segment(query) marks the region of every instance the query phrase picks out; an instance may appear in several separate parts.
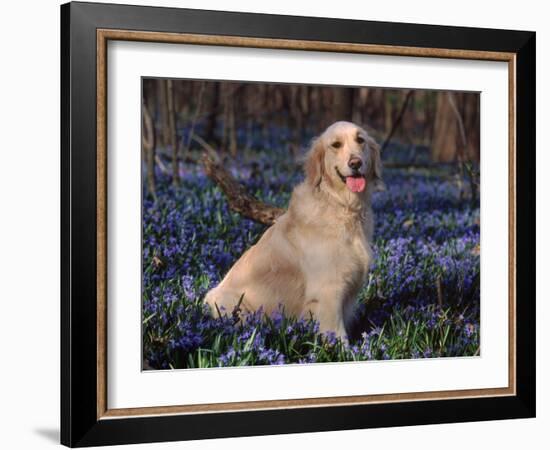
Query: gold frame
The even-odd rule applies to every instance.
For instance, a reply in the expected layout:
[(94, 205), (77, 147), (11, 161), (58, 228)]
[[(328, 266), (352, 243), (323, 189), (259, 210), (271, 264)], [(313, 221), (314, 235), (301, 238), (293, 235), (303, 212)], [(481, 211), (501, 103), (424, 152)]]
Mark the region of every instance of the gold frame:
[[(106, 29), (97, 29), (97, 205), (97, 420), (137, 416), (207, 413), (334, 406), (412, 401), (508, 396), (516, 396), (516, 298), (515, 294), (516, 278), (516, 174), (515, 149), (516, 107), (515, 103), (516, 89), (516, 57), (515, 53), (379, 45), (255, 38), (228, 36), (170, 33)], [(107, 250), (106, 208), (107, 202), (107, 121), (106, 111), (107, 79), (107, 44), (108, 40), (115, 40), (224, 46), (278, 49), (390, 55), (395, 56), (429, 57), (499, 61), (508, 63), (509, 81), (509, 225), (509, 365), (508, 388), (497, 388), (439, 391), (412, 393), (348, 396), (279, 400), (255, 401), (172, 406), (107, 409), (107, 366), (106, 362), (107, 342)]]

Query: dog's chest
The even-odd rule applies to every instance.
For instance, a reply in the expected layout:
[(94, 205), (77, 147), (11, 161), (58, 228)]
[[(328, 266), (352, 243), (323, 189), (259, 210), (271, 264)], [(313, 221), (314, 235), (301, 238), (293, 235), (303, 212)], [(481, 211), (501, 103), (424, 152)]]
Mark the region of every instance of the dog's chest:
[(359, 270), (364, 271), (365, 276), (372, 258), (371, 255), (371, 250), (362, 227), (357, 229), (347, 230), (342, 234), (341, 239), (342, 243), (341, 247), (344, 254), (343, 258), (349, 260), (353, 270)]
[(336, 279), (349, 278), (365, 278), (371, 261), (371, 250), (366, 238), (363, 228), (358, 225), (351, 227), (340, 227), (322, 231), (317, 233), (314, 239), (310, 239), (308, 245), (304, 248), (306, 272), (325, 278), (332, 278)]

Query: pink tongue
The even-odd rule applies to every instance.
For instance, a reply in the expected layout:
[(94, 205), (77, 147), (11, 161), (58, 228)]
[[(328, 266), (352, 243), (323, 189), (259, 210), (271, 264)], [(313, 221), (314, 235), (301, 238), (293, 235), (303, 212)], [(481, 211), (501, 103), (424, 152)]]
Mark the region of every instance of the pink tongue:
[(348, 176), (350, 177), (346, 177), (346, 184), (349, 189), (353, 192), (358, 193), (356, 192), (361, 192), (365, 189), (366, 183), (366, 182), (364, 177), (354, 177)]

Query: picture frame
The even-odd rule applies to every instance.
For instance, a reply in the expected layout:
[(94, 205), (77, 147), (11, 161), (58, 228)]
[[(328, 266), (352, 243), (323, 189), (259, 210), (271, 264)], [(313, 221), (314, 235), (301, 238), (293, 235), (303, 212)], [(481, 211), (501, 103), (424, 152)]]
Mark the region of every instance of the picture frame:
[[(534, 417), (535, 413), (535, 83), (535, 32), (350, 20), (72, 2), (61, 6), (61, 399), (61, 444), (73, 447), (321, 431)], [(384, 55), (388, 56), (498, 61), (508, 64), (508, 171), (508, 245), (509, 265), (508, 304), (508, 387), (502, 388), (317, 398), (296, 398), (250, 402), (212, 403), (201, 405), (150, 406), (145, 408), (111, 409), (107, 401), (107, 343), (108, 339), (107, 276), (107, 134), (107, 44), (111, 41), (125, 41), (264, 49), (282, 49), (297, 52), (314, 51), (331, 53)]]

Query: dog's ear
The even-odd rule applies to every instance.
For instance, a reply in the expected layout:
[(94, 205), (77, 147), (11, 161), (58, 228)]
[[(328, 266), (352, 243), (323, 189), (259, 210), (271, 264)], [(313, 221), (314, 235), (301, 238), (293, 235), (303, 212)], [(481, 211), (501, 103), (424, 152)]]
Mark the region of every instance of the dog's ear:
[(311, 147), (306, 156), (305, 165), (305, 170), (306, 180), (310, 186), (315, 187), (319, 186), (324, 175), (324, 163), (325, 149), (321, 138), (315, 138), (312, 143)]
[(370, 152), (373, 182), (373, 184), (376, 190), (381, 191), (385, 190), (386, 188), (385, 184), (382, 179), (382, 169), (381, 152), (381, 148), (379, 144), (371, 137), (367, 135), (367, 143), (369, 147)]

